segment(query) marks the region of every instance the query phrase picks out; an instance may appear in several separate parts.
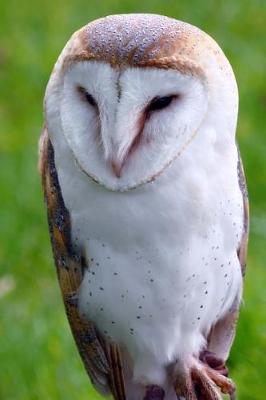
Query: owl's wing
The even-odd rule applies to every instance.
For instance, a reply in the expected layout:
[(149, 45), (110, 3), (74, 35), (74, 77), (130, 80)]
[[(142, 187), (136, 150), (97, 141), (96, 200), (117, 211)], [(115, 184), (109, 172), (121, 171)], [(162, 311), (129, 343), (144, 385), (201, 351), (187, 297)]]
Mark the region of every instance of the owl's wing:
[(42, 178), (42, 182), (47, 208), (50, 235), (57, 272), (58, 277), (66, 312), (71, 329), (81, 357), (87, 372), (96, 388), (102, 393), (107, 393), (111, 390), (113, 395), (116, 400), (125, 400), (124, 380), (122, 371), (120, 351), (117, 345), (109, 343), (102, 338), (96, 330), (92, 322), (84, 319), (80, 314), (77, 307), (77, 300), (76, 293), (81, 283), (86, 265), (85, 259), (82, 255), (82, 251), (77, 251), (74, 247), (71, 240), (71, 223), (69, 213), (65, 206), (61, 192), (54, 160), (54, 151), (46, 129), (44, 129), (41, 136), (39, 147), (40, 151), (39, 158), (39, 167)]
[[(228, 313), (213, 326), (208, 337), (208, 350), (216, 354), (225, 361), (228, 357), (235, 334), (236, 326), (238, 318), (240, 304), (237, 298)], [(243, 203), (244, 215), (242, 236), (239, 247), (236, 251), (238, 256), (242, 271), (243, 279), (245, 275), (249, 228), (249, 207), (248, 194), (242, 161), (239, 151), (238, 153), (238, 180), (243, 199)]]

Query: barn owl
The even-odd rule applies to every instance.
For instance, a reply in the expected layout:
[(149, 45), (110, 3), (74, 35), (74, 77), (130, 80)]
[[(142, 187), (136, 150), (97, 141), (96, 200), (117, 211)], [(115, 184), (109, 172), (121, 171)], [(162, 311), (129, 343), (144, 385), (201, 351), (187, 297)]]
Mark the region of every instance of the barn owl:
[(59, 282), (70, 326), (84, 364), (94, 386), (103, 394), (111, 394), (115, 400), (219, 400), (224, 393), (235, 399), (235, 385), (227, 376), (226, 362), (234, 336), (242, 292), (248, 233), (248, 206), (246, 186), (241, 160), (235, 140), (238, 106), (237, 86), (230, 64), (216, 42), (198, 28), (177, 20), (157, 15), (134, 14), (110, 16), (91, 22), (73, 35), (61, 53), (52, 73), (45, 94), (45, 125), (40, 141), (40, 167), (48, 214), (50, 233)]

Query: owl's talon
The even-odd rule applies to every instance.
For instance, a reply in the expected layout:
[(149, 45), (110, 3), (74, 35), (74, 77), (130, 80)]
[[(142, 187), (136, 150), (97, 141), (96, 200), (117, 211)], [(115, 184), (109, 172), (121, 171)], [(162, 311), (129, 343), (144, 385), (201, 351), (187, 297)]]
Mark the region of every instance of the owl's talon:
[[(227, 370), (224, 363), (213, 355), (203, 360), (202, 357), (200, 363), (196, 362), (191, 364), (185, 369), (180, 369), (175, 384), (175, 391), (178, 399), (183, 397), (187, 400), (222, 400), (221, 393), (230, 395), (230, 400), (236, 400), (236, 390), (235, 385), (232, 380), (228, 378), (225, 374)], [(213, 364), (213, 367), (209, 366)]]
[(234, 400), (236, 389), (235, 385), (233, 381), (222, 374), (221, 374), (219, 370), (218, 371), (214, 370), (209, 367), (205, 367), (206, 374), (207, 374), (210, 379), (214, 382), (216, 386), (218, 386), (223, 394), (229, 394)]
[(147, 390), (145, 396), (143, 400), (164, 400), (165, 394), (164, 390), (160, 387), (155, 385), (152, 385), (148, 387), (147, 386)]
[(208, 375), (205, 371), (205, 370), (197, 366), (193, 368), (192, 368), (191, 372), (192, 380), (195, 386), (195, 388), (197, 384), (198, 390), (197, 399), (200, 400), (221, 400), (221, 397), (214, 382), (213, 381)]
[(230, 394), (230, 400), (236, 400), (236, 389), (234, 392)]

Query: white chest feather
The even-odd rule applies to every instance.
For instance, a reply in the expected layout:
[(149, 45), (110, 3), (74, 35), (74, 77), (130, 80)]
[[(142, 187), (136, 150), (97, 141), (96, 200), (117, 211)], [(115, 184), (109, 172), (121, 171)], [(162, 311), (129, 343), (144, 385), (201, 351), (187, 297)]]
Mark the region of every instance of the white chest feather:
[[(207, 157), (202, 152), (202, 143), (196, 138), (187, 150), (154, 182), (125, 193), (112, 192), (92, 182), (76, 168), (72, 157), (64, 147), (65, 157), (55, 157), (63, 196), (71, 215), (74, 241), (84, 248), (89, 266), (79, 292), (80, 310), (94, 321), (101, 332), (111, 339), (123, 345), (133, 361), (135, 379), (148, 379), (151, 374), (153, 381), (161, 382), (164, 378), (162, 370), (154, 366), (163, 366), (180, 356), (198, 352), (212, 324), (228, 310), (235, 298), (241, 296), (241, 273), (236, 251), (241, 236), (243, 220), (242, 199), (237, 180), (237, 153), (234, 147), (225, 154), (213, 145)], [(206, 142), (213, 140), (211, 130), (206, 136)]]

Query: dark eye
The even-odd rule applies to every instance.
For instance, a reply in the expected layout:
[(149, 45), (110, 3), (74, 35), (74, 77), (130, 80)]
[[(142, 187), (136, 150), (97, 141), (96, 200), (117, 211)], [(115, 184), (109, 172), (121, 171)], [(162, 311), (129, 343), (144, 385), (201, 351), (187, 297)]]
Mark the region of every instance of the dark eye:
[(96, 107), (97, 107), (97, 103), (93, 96), (87, 92), (85, 88), (78, 86), (80, 87), (77, 87), (78, 92), (81, 94), (82, 98), (88, 102), (91, 106)]
[(147, 110), (149, 112), (160, 110), (161, 110), (167, 107), (172, 103), (173, 99), (177, 97), (176, 95), (172, 95), (168, 96), (160, 97), (155, 97), (151, 102), (148, 107)]

